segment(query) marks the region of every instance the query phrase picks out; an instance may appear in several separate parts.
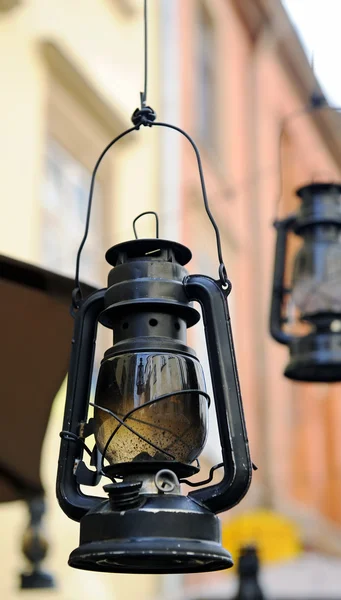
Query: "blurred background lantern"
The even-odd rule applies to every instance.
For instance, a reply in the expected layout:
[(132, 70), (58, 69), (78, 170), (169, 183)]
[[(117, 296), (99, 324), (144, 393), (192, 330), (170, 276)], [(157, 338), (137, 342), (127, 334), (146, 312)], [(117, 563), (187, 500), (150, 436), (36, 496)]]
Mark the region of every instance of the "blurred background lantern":
[[(290, 352), (290, 361), (283, 373), (289, 378), (301, 381), (332, 382), (341, 381), (341, 185), (330, 183), (314, 183), (301, 188), (297, 192), (301, 202), (300, 208), (297, 213), (275, 223), (277, 234), (270, 326), (272, 336), (278, 341), (289, 346)], [(285, 285), (286, 251), (288, 232), (293, 232), (301, 238), (302, 244), (295, 257), (291, 277), (291, 283), (289, 290)], [(306, 324), (308, 330), (302, 334), (294, 332), (297, 324)]]

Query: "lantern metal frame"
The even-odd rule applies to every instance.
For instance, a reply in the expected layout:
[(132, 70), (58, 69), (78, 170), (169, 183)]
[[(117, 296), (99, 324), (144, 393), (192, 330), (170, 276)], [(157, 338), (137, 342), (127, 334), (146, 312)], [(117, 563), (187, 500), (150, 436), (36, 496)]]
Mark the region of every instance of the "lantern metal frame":
[[(220, 546), (220, 526), (215, 514), (229, 509), (240, 501), (249, 488), (252, 471), (238, 378), (226, 292), (216, 280), (202, 275), (187, 275), (181, 283), (181, 292), (187, 298), (188, 310), (192, 301), (200, 302), (202, 309), (223, 461), (224, 473), (221, 482), (189, 492), (187, 497), (178, 493), (169, 495), (141, 494), (148, 507), (140, 506), (138, 497), (140, 484), (114, 484), (115, 492), (122, 492), (119, 502), (116, 497), (105, 503), (112, 508), (105, 515), (101, 510), (104, 498), (85, 495), (80, 488), (81, 484), (96, 485), (102, 473), (98, 462), (96, 472), (89, 469), (82, 459), (87, 434), (89, 401), (97, 325), (105, 314), (107, 289), (97, 291), (84, 301), (75, 316), (75, 326), (57, 478), (57, 496), (61, 507), (70, 518), (81, 522), (81, 546), (71, 554), (69, 564), (77, 568), (122, 572), (191, 572), (229, 568), (233, 563), (229, 553)], [(137, 281), (134, 287), (134, 304), (156, 304), (157, 294), (155, 281), (149, 285), (144, 279), (142, 293)], [(119, 246), (158, 247), (172, 247), (176, 243), (156, 239), (128, 242)], [(141, 567), (141, 540), (153, 562), (147, 566), (145, 560)], [(179, 464), (169, 460), (155, 467), (178, 471)], [(103, 555), (107, 557), (119, 552), (120, 562), (108, 563), (98, 558)], [(154, 510), (153, 525), (140, 515), (148, 510)], [(179, 296), (179, 281), (167, 294)], [(184, 303), (175, 301), (172, 310), (184, 310)], [(104, 530), (112, 536), (109, 540), (97, 533)], [(121, 537), (116, 543), (118, 550), (113, 550), (113, 538)], [(159, 302), (171, 304), (168, 298), (161, 297)], [(184, 473), (192, 474), (190, 464)], [(110, 496), (112, 489), (110, 485), (105, 487)], [(114, 313), (119, 303), (109, 309)], [(159, 352), (165, 346), (160, 343)], [(160, 563), (155, 562), (161, 554)]]

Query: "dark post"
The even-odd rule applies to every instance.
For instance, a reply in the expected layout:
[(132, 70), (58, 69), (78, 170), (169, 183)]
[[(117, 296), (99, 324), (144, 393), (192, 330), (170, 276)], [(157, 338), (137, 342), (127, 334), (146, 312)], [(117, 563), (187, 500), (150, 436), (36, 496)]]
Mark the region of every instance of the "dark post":
[(258, 580), (259, 566), (259, 559), (257, 553), (256, 547), (252, 546), (245, 546), (241, 548), (238, 564), (239, 588), (234, 600), (266, 600), (261, 588)]
[(43, 496), (37, 496), (27, 501), (30, 518), (29, 523), (23, 537), (22, 544), (22, 550), (31, 567), (29, 572), (21, 573), (20, 580), (20, 589), (32, 589), (55, 588), (55, 583), (51, 574), (41, 569), (41, 562), (45, 559), (48, 549), (48, 543), (42, 529), (42, 521), (45, 511), (45, 501)]

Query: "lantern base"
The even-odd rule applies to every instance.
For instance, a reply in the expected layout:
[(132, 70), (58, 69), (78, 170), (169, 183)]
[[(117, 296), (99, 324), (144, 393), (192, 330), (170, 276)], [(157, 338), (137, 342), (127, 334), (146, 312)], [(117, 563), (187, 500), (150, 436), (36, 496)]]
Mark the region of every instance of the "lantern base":
[(231, 556), (221, 545), (220, 520), (207, 509), (185, 496), (166, 494), (143, 495), (143, 505), (137, 508), (117, 511), (112, 510), (109, 502), (101, 503), (98, 508), (86, 514), (81, 521), (80, 546), (71, 553), (68, 565), (80, 569), (106, 572), (129, 573), (180, 573), (212, 571), (230, 568), (234, 565)]
[(320, 333), (315, 332), (306, 336), (298, 338), (294, 338), (290, 343), (290, 361), (285, 370), (284, 375), (290, 379), (298, 381), (327, 383), (341, 381), (341, 333), (328, 332)]

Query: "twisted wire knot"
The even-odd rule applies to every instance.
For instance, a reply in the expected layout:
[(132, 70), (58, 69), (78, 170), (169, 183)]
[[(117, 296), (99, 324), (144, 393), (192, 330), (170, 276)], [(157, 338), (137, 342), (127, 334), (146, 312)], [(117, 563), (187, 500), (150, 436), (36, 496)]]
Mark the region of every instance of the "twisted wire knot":
[(136, 128), (136, 129), (140, 129), (141, 125), (151, 127), (157, 116), (155, 112), (151, 107), (147, 106), (142, 106), (141, 108), (137, 108), (132, 115), (131, 119)]

